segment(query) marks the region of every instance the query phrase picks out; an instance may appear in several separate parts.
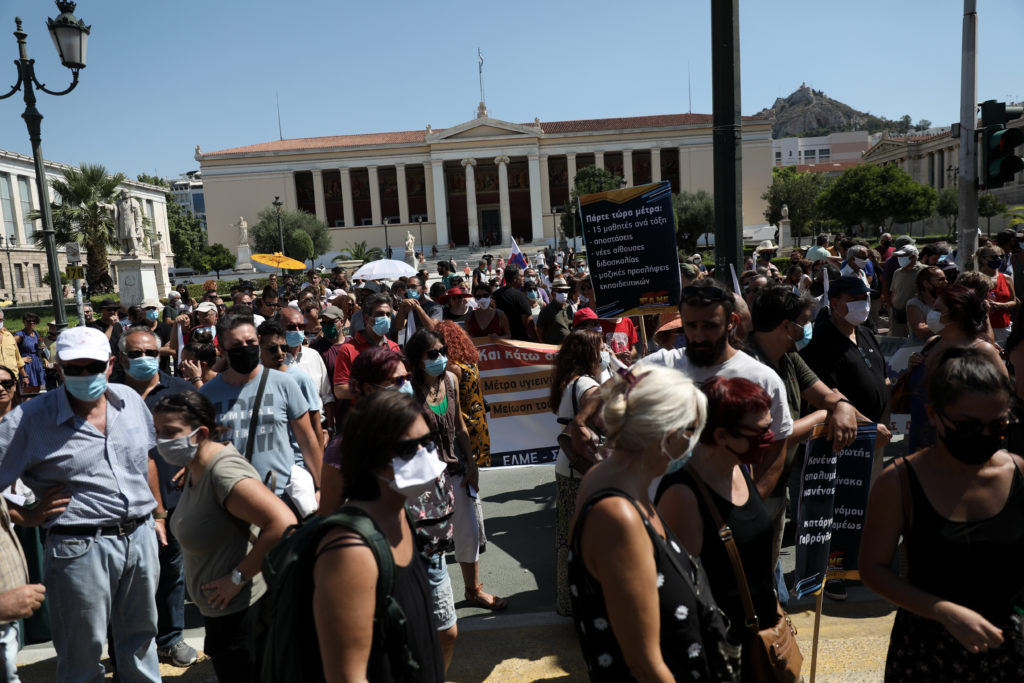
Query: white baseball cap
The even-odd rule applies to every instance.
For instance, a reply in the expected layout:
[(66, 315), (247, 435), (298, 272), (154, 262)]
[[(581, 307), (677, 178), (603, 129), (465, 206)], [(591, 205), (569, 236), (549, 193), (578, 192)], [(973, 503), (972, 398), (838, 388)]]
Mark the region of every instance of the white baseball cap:
[(80, 326), (65, 329), (58, 337), (56, 345), (57, 356), (60, 361), (68, 361), (86, 359), (104, 362), (111, 357), (110, 342), (104, 333), (94, 328)]

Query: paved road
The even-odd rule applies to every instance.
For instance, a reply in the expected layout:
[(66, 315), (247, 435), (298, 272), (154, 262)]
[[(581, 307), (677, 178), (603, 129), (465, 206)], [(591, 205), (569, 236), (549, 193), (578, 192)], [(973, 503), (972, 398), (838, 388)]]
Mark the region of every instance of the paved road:
[[(585, 680), (585, 670), (570, 621), (554, 614), (554, 474), (550, 465), (486, 470), (480, 475), (488, 542), (480, 563), (481, 580), (487, 590), (509, 599), (509, 609), (495, 614), (457, 602), (460, 634), (448, 680), (458, 683), (488, 681)], [(826, 602), (822, 621), (817, 681), (831, 682), (880, 681), (893, 611), (861, 587), (851, 591), (850, 601), (842, 604)], [(53, 681), (54, 653), (48, 643), (28, 647), (19, 658), (22, 680), (29, 683)], [(814, 601), (807, 600), (790, 605), (799, 632), (798, 640), (805, 655), (805, 677), (809, 680)], [(215, 681), (208, 659), (186, 670), (164, 667), (164, 680), (190, 682)], [(457, 600), (464, 594), (461, 573), (456, 565), (449, 568)], [(202, 649), (203, 629), (191, 627), (185, 636), (196, 649)], [(785, 549), (784, 562), (791, 563), (792, 547)]]

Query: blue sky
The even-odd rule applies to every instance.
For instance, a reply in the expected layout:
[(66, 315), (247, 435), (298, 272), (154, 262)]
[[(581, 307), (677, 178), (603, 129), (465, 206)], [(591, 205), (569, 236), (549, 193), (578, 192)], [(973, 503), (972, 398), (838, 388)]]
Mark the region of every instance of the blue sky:
[[(374, 2), (281, 0), (80, 0), (75, 14), (92, 26), (87, 67), (75, 92), (60, 98), (41, 95), (44, 155), (58, 161), (104, 163), (108, 170), (173, 176), (198, 167), (192, 156), (196, 143), (207, 151), (277, 139), (277, 92), (285, 138), (451, 126), (471, 118), (479, 98), (476, 50), (482, 47), (487, 101), (492, 117), (521, 122), (687, 112), (687, 69), (690, 73), (693, 112), (711, 112), (710, 1), (642, 2), (522, 0), (512, 3), (453, 0), (431, 3), (396, 0)], [(944, 125), (958, 119), (962, 2), (958, 0), (862, 0), (852, 3), (829, 0), (740, 0), (742, 113), (753, 114), (805, 83), (856, 108), (895, 119), (905, 114)], [(979, 0), (979, 99), (1024, 99), (1017, 33), (1024, 23), (1024, 1)], [(39, 78), (51, 88), (63, 88), (71, 76), (58, 61), (44, 22), (58, 13), (49, 0), (1, 0), (0, 5), (0, 88), (14, 83), (14, 16), (22, 16)], [(19, 95), (0, 102), (0, 148), (30, 153)]]

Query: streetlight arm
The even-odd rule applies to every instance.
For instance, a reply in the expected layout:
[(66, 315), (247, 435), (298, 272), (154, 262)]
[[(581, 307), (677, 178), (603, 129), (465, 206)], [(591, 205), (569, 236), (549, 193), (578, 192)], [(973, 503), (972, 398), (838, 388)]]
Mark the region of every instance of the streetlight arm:
[[(0, 100), (6, 99), (12, 96), (20, 90), (22, 85), (23, 81), (22, 73), (20, 68), (18, 68), (18, 78), (17, 82), (7, 94), (0, 96)], [(15, 60), (15, 64), (18, 65), (19, 64), (18, 60)]]
[(41, 91), (51, 95), (58, 96), (66, 95), (72, 91), (77, 87), (79, 80), (79, 69), (72, 69), (73, 79), (71, 83), (67, 89), (58, 92), (47, 89), (44, 84), (39, 82), (35, 76), (33, 70), (32, 75), (32, 79), (37, 88)]

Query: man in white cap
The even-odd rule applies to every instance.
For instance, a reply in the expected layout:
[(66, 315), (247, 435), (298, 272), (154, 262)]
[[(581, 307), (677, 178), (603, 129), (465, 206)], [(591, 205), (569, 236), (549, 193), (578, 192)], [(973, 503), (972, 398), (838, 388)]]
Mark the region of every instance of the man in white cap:
[(0, 488), (7, 488), (19, 477), (42, 499), (58, 486), (67, 493), (66, 508), (44, 521), (47, 531), (44, 572), (59, 681), (103, 679), (104, 669), (101, 663), (109, 623), (114, 637), (120, 679), (127, 681), (161, 681), (156, 647), (157, 617), (155, 598), (159, 572), (157, 540), (151, 515), (156, 504), (147, 482), (148, 452), (156, 443), (151, 414), (136, 390), (106, 383), (112, 367), (109, 340), (103, 332), (86, 326), (65, 329), (57, 339), (57, 364), (64, 381), (63, 390), (50, 391), (18, 407), (0, 423)]

